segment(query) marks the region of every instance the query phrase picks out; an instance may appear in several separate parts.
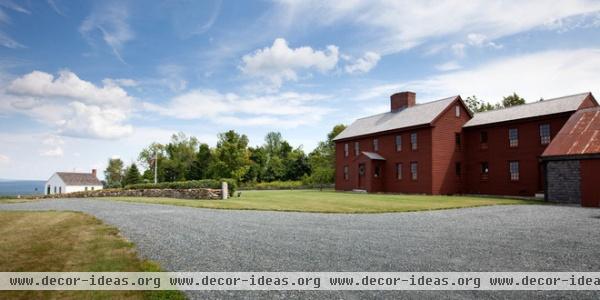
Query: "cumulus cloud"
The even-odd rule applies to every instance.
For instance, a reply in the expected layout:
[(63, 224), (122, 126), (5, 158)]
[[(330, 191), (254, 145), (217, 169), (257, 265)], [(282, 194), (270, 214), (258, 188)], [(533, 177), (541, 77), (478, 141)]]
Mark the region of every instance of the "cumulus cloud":
[(268, 80), (277, 87), (280, 87), (284, 81), (297, 80), (298, 76), (297, 72), (301, 70), (309, 70), (314, 69), (324, 73), (335, 68), (339, 59), (339, 52), (338, 47), (331, 45), (327, 46), (325, 50), (315, 50), (309, 47), (290, 48), (286, 40), (282, 38), (279, 38), (274, 41), (272, 46), (257, 50), (253, 53), (249, 54), (243, 56), (240, 68), (243, 73), (251, 76), (264, 78)]
[(425, 98), (436, 99), (458, 94), (465, 95), (475, 95), (480, 99), (492, 102), (499, 102), (502, 97), (515, 92), (529, 101), (536, 101), (542, 97), (546, 99), (566, 95), (590, 91), (600, 96), (597, 83), (598, 73), (600, 69), (600, 49), (584, 48), (585, 49), (554, 50), (501, 58), (489, 62), (472, 68), (440, 74), (417, 80), (384, 85), (367, 89), (357, 96), (357, 99), (364, 100), (388, 97), (390, 93), (403, 89), (415, 90), (421, 99)]
[(205, 119), (217, 124), (238, 125), (273, 125), (287, 127), (294, 127), (319, 121), (329, 110), (314, 104), (319, 100), (327, 99), (328, 96), (317, 94), (304, 94), (289, 92), (263, 96), (243, 96), (233, 93), (222, 93), (212, 90), (193, 90), (173, 98), (165, 105), (160, 105), (149, 103), (144, 103), (145, 109), (164, 115), (180, 119)]
[(123, 44), (132, 39), (133, 39), (134, 35), (127, 21), (129, 16), (127, 7), (118, 2), (110, 5), (105, 5), (93, 11), (82, 23), (79, 28), (79, 32), (86, 38), (89, 43), (93, 45), (95, 42), (94, 34), (100, 34), (103, 40), (111, 49), (113, 53), (120, 61), (124, 62), (124, 61), (120, 53)]
[(132, 110), (134, 99), (113, 80), (108, 79), (103, 81), (103, 85), (99, 86), (81, 79), (74, 73), (63, 69), (56, 77), (51, 74), (39, 71), (34, 71), (17, 78), (10, 82), (4, 91), (8, 106), (4, 108), (26, 114), (35, 119), (55, 127), (61, 134), (80, 137), (109, 139), (122, 137), (131, 134), (133, 129), (131, 125), (125, 124)]
[[(438, 1), (433, 5), (427, 1), (392, 1), (380, 0), (328, 1), (308, 0), (304, 1), (280, 0), (278, 3), (280, 10), (279, 14), (284, 15), (287, 22), (297, 27), (329, 26), (334, 23), (349, 23), (364, 29), (360, 42), (368, 43), (369, 47), (376, 47), (383, 55), (408, 49), (432, 41), (439, 41), (440, 38), (453, 39), (458, 42), (469, 33), (477, 33), (485, 36), (488, 41), (537, 28), (547, 28), (556, 29), (558, 20), (600, 12), (600, 2), (592, 0), (570, 0), (553, 2), (550, 6), (547, 1), (521, 1), (517, 0), (492, 2), (484, 0), (470, 1), (468, 6), (461, 0)], [(397, 16), (402, 16), (400, 21)]]
[(376, 66), (381, 57), (380, 55), (374, 52), (366, 52), (364, 56), (349, 64), (345, 66), (345, 70), (347, 73), (354, 74), (367, 73)]

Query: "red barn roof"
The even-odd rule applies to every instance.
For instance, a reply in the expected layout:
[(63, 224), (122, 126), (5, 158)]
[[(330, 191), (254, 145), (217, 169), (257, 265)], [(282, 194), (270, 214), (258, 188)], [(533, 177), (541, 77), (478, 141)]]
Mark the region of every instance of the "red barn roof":
[(543, 157), (554, 156), (577, 155), (600, 154), (600, 106), (591, 108), (579, 110), (573, 114), (558, 133), (551, 143), (546, 149), (542, 155)]

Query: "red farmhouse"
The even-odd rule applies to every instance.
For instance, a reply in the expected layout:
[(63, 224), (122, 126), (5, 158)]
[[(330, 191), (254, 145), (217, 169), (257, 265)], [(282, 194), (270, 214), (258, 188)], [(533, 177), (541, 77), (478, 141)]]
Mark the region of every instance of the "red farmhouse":
[(335, 185), (337, 190), (364, 190), (371, 192), (442, 194), (487, 194), (533, 196), (544, 191), (544, 164), (540, 159), (543, 152), (566, 122), (577, 110), (599, 106), (590, 92), (475, 114), (471, 113), (459, 95), (417, 105), (414, 92), (401, 92), (391, 96), (391, 106), (388, 112), (356, 120), (334, 139), (336, 146), (336, 166)]

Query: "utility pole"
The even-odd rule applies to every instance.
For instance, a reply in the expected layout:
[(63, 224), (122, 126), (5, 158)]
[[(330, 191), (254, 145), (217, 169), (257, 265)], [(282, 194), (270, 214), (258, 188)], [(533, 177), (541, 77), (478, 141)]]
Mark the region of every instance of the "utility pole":
[(154, 184), (157, 184), (157, 174), (158, 158), (158, 153), (156, 150), (155, 154), (154, 165), (155, 163), (154, 170)]

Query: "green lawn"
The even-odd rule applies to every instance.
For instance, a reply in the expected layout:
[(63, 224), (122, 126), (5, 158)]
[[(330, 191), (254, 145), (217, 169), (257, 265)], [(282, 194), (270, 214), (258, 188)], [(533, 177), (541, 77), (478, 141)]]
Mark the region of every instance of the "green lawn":
[[(0, 213), (0, 272), (158, 272), (162, 270), (156, 263), (138, 258), (133, 244), (123, 239), (116, 228), (107, 225), (87, 214), (75, 212), (31, 212), (5, 211)], [(0, 291), (0, 299), (185, 299), (184, 295), (178, 291)]]
[(16, 198), (0, 198), (0, 204), (19, 203), (25, 202), (29, 202), (40, 201), (40, 199), (34, 199)]
[(128, 197), (104, 198), (109, 200), (186, 206), (204, 208), (250, 210), (292, 211), (301, 212), (344, 213), (368, 213), (401, 212), (458, 208), (492, 205), (525, 204), (544, 204), (544, 201), (457, 196), (398, 195), (378, 194), (367, 194), (344, 192), (309, 190), (278, 190), (274, 191), (243, 191), (240, 198), (235, 197), (227, 200), (191, 200), (164, 198), (148, 198)]

